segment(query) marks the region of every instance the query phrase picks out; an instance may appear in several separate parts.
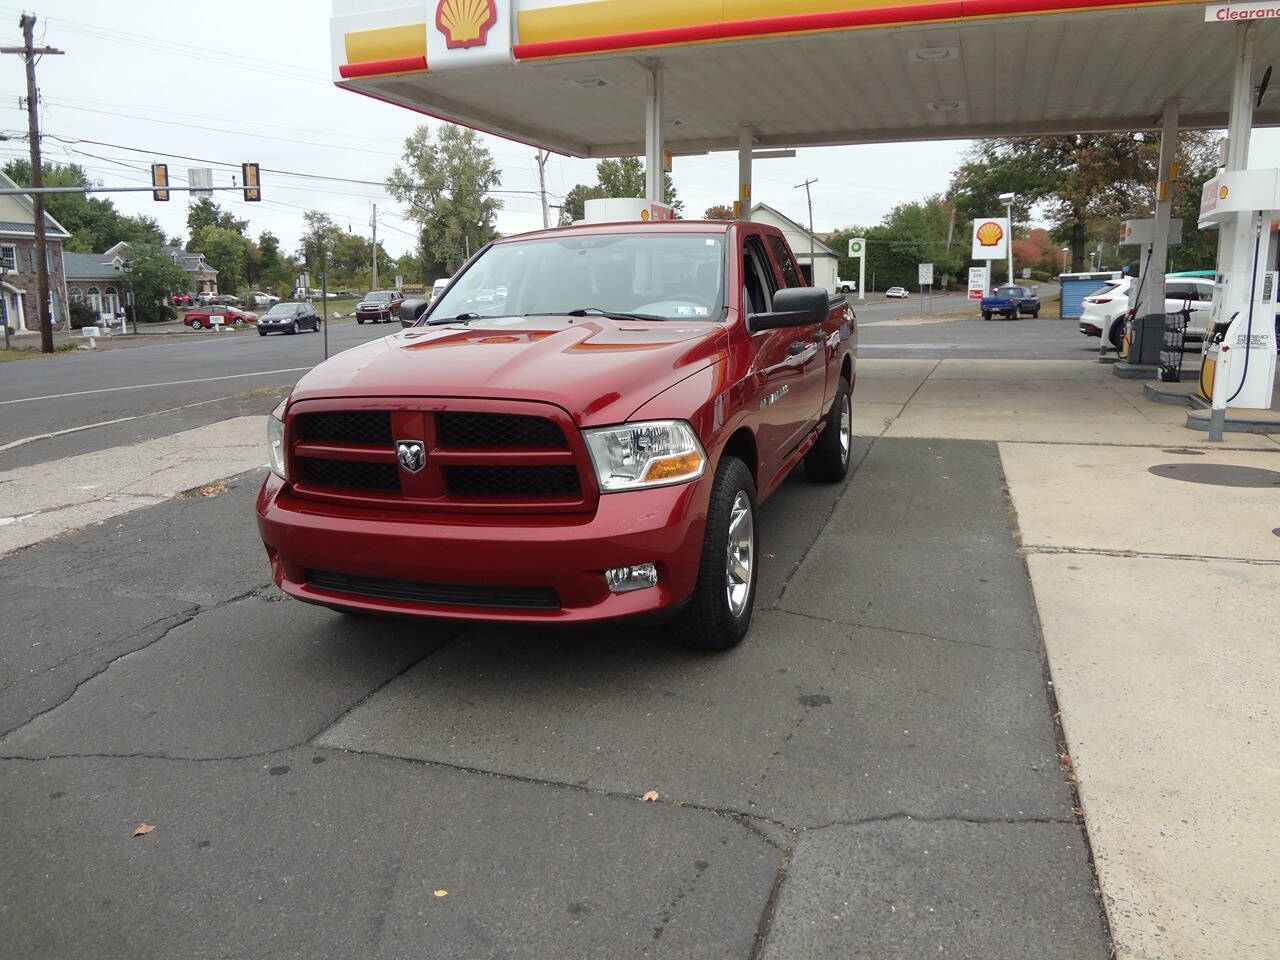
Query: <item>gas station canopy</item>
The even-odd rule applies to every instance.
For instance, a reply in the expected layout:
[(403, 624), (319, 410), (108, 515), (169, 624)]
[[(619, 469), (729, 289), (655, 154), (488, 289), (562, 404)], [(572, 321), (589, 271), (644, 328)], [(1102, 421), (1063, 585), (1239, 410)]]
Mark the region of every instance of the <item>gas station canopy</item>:
[[(1131, 2), (1116, 4), (1098, 0), (882, 0), (878, 5), (848, 0), (424, 0), (389, 7), (396, 0), (335, 0), (331, 24), (333, 77), (340, 86), (427, 114), (570, 155), (590, 157), (645, 154), (646, 79), (660, 60), (663, 77), (662, 140), (673, 155), (740, 148), (745, 127), (756, 147), (785, 147), (996, 136), (1155, 129), (1166, 103), (1176, 103), (1182, 128), (1219, 128), (1227, 126), (1240, 10), (1258, 3)], [(1280, 57), (1279, 9), (1255, 16), (1257, 61), (1262, 68)], [(1280, 109), (1265, 101), (1252, 117), (1254, 126), (1280, 125)]]

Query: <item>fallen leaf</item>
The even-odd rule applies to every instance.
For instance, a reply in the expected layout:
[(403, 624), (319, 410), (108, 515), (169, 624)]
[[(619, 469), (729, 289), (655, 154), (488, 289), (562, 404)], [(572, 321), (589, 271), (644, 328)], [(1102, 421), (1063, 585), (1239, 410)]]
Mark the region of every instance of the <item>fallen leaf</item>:
[(155, 830), (155, 826), (146, 822), (141, 822), (132, 833), (132, 837), (147, 835)]
[(659, 793), (655, 790), (647, 790), (642, 797), (642, 801), (649, 802), (656, 802), (659, 798)]
[(1080, 806), (1076, 806), (1072, 808), (1073, 814), (1078, 817), (1083, 816), (1083, 808)]
[(435, 898), (443, 898), (448, 895), (448, 891), (443, 889), (437, 889), (433, 891)]

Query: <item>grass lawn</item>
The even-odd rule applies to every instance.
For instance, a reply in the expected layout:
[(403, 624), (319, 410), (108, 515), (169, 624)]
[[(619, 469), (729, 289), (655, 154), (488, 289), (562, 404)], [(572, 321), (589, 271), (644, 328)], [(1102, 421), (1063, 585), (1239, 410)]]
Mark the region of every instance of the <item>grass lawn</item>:
[[(0, 362), (32, 358), (44, 356), (37, 344), (30, 347), (12, 347), (8, 349), (0, 348)], [(77, 342), (64, 342), (55, 344), (54, 353), (62, 353), (74, 351), (77, 347)]]

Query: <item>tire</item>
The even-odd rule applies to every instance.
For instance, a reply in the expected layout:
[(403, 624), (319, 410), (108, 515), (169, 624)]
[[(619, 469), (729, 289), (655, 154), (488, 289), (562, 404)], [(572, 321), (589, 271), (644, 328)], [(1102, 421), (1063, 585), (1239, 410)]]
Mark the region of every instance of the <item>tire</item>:
[[(749, 628), (757, 587), (760, 552), (755, 521), (757, 513), (756, 489), (749, 470), (741, 460), (727, 455), (718, 464), (710, 497), (697, 583), (686, 608), (675, 625), (676, 635), (685, 646), (703, 650), (727, 650), (740, 643)], [(729, 578), (730, 527), (736, 521), (739, 533), (746, 536), (746, 580)], [(733, 606), (730, 600), (731, 585), (734, 589)], [(739, 553), (739, 570), (743, 567)]]
[(259, 336), (263, 337), (267, 336), (267, 331), (265, 330), (261, 330), (261, 328), (258, 332)]
[(288, 331), (289, 335), (295, 335), (299, 333), (299, 323), (295, 320)]
[(198, 319), (193, 319), (191, 322), (191, 326), (193, 330), (198, 330), (202, 329), (202, 322)]
[(1017, 321), (1021, 319), (1021, 312), (1019, 306), (1014, 306), (1011, 316), (1011, 320)]
[(357, 317), (357, 323), (362, 326), (365, 322), (363, 318)]
[(852, 420), (851, 398), (848, 382), (841, 376), (833, 404), (826, 416), (826, 424), (813, 447), (809, 450), (804, 459), (805, 470), (810, 480), (822, 483), (837, 483), (847, 476), (851, 458)]
[(1121, 319), (1113, 322), (1108, 335), (1108, 340), (1112, 346), (1117, 352), (1121, 349), (1124, 333), (1124, 321)]
[(990, 321), (992, 318), (992, 314), (987, 311), (982, 311), (982, 319), (985, 321)]

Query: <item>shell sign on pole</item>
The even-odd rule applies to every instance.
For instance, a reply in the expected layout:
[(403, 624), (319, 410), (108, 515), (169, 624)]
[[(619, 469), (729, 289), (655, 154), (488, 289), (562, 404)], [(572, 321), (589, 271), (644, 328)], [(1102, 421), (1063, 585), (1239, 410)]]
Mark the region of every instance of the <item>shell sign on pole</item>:
[(972, 259), (980, 261), (1004, 259), (1007, 254), (1009, 227), (1008, 218), (976, 218), (973, 227), (973, 238)]

